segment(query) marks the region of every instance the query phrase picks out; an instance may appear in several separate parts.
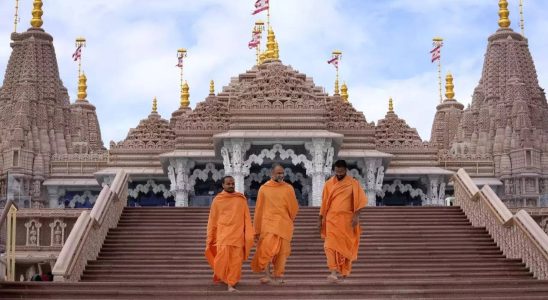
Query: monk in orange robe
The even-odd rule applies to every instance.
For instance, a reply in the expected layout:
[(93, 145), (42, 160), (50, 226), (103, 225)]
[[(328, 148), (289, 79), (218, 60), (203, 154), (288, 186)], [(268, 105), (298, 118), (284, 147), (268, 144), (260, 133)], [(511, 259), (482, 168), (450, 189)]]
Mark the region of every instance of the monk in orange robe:
[(335, 175), (326, 181), (323, 191), (319, 220), (319, 225), (322, 239), (325, 239), (324, 248), (327, 260), (327, 264), (331, 273), (327, 279), (332, 282), (338, 282), (339, 278), (337, 273), (341, 275), (344, 279), (350, 274), (351, 270), (352, 262), (357, 259), (361, 230), (359, 223), (359, 218), (360, 212), (367, 204), (367, 196), (357, 180), (347, 175), (347, 166), (345, 160), (340, 160), (335, 163)]
[(235, 185), (234, 178), (230, 176), (225, 176), (222, 181), (223, 191), (215, 197), (211, 206), (208, 222), (205, 256), (214, 273), (213, 280), (216, 282), (221, 281), (227, 284), (229, 293), (237, 290), (233, 287), (240, 281), (243, 261), (247, 259), (253, 245), (254, 231), (252, 226), (250, 214), (246, 199), (244, 195), (235, 191)]
[[(271, 174), (271, 179), (260, 187), (256, 204), (254, 219), (254, 225), (256, 236), (258, 243), (256, 252), (252, 260), (251, 267), (254, 272), (265, 272), (265, 276), (261, 279), (261, 283), (268, 283), (274, 278), (273, 282), (279, 284), (284, 283), (283, 279), (283, 275), (285, 271), (285, 265), (291, 251), (290, 243), (292, 239), (293, 231), (294, 227), (293, 223), (298, 211), (298, 204), (293, 187), (284, 181), (284, 169), (280, 164), (275, 164), (272, 169)], [(271, 276), (270, 267), (271, 263), (273, 267), (273, 271)]]

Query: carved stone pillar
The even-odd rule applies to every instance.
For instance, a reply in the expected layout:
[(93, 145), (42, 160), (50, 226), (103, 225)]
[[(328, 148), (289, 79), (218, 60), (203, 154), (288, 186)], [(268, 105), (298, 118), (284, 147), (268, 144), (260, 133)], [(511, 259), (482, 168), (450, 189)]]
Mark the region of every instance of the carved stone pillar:
[(170, 187), (170, 191), (175, 193), (175, 206), (180, 207), (189, 207), (189, 193), (193, 188), (190, 183), (189, 177), (190, 171), (194, 166), (195, 162), (187, 158), (176, 158), (174, 159), (170, 159), (170, 164), (168, 167), (168, 176), (171, 183)]
[(428, 186), (427, 197), (422, 204), (428, 206), (446, 206), (445, 199), (445, 192), (446, 184), (445, 180), (443, 176), (437, 176), (431, 175), (433, 176), (428, 176)]
[(225, 174), (234, 177), (235, 183), (235, 190), (241, 193), (245, 193), (245, 178), (249, 173), (250, 165), (246, 164), (246, 153), (250, 147), (250, 143), (245, 143), (243, 139), (233, 139), (229, 141), (225, 141), (224, 146), (221, 150), (222, 157), (225, 170)]
[(332, 142), (330, 139), (313, 139), (311, 143), (306, 143), (305, 147), (312, 157), (311, 161), (305, 163), (306, 172), (312, 179), (312, 194), (310, 206), (321, 206), (323, 189), (326, 177), (331, 174), (331, 166), (333, 161), (334, 151), (333, 147), (331, 146)]
[(49, 206), (47, 207), (52, 208), (59, 208), (59, 188), (56, 186), (48, 186), (47, 190), (48, 192)]
[(365, 191), (368, 198), (368, 206), (376, 206), (376, 194), (382, 190), (382, 185), (384, 177), (384, 169), (381, 158), (364, 158), (364, 160), (358, 162), (358, 168), (361, 169), (363, 175), (362, 176), (364, 179)]

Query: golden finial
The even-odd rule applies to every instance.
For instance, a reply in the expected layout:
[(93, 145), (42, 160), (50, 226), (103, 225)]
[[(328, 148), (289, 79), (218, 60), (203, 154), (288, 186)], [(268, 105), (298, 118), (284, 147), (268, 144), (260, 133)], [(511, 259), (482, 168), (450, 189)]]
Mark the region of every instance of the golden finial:
[(190, 103), (189, 98), (189, 86), (186, 80), (182, 87), (181, 98), (180, 106), (181, 108), (185, 108), (189, 107)]
[(274, 60), (279, 59), (279, 51), (276, 40), (274, 31), (270, 26), (268, 30), (267, 41), (267, 48), (260, 56), (260, 61), (263, 62), (266, 60)]
[(78, 93), (77, 94), (78, 100), (76, 101), (86, 101), (87, 95), (87, 78), (85, 74), (83, 72), (79, 77), (78, 89)]
[(42, 21), (43, 9), (42, 11), (43, 2), (39, 0), (34, 0), (33, 5), (32, 16), (33, 16), (30, 23), (33, 28), (40, 28), (43, 24), (43, 19)]
[(446, 95), (445, 93), (446, 99), (454, 99), (455, 95), (454, 89), (453, 78), (452, 74), (450, 73), (448, 73), (446, 77)]
[(339, 82), (338, 77), (335, 81), (334, 90), (334, 95), (340, 95), (339, 86)]
[(393, 113), (394, 112), (393, 101), (392, 97), (390, 97), (389, 100), (389, 113)]
[(348, 92), (348, 88), (346, 84), (347, 83), (343, 83), (343, 84), (341, 88), (341, 98), (346, 102), (348, 102), (349, 97)]
[(215, 87), (214, 82), (212, 79), (210, 82), (210, 87), (209, 94), (211, 95), (215, 95)]
[(502, 28), (507, 28), (509, 27), (511, 23), (508, 17), (510, 13), (508, 9), (508, 1), (506, 0), (500, 0), (499, 3), (499, 18), (500, 16), (498, 23), (501, 29)]
[(157, 99), (156, 95), (153, 99), (152, 109), (152, 113), (157, 113)]

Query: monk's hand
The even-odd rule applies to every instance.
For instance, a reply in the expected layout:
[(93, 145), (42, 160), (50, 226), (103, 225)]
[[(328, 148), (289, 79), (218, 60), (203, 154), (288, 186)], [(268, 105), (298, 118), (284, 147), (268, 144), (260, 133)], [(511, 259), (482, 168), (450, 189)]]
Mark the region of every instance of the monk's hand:
[(321, 216), (319, 216), (318, 223), (318, 230), (321, 236), (323, 221), (323, 217)]
[(353, 228), (359, 225), (359, 215), (357, 214), (353, 216), (352, 221), (352, 226)]

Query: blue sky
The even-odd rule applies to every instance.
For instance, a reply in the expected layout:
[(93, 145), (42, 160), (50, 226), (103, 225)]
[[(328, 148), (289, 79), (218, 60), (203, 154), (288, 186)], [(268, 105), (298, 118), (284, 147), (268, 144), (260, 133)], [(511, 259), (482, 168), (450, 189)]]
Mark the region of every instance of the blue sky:
[[(393, 97), (397, 114), (418, 130), (423, 140), (428, 140), (436, 106), (439, 101), (436, 65), (430, 62), (431, 38), (440, 35), (446, 40), (442, 55), (443, 72), (451, 71), (455, 79), (456, 99), (465, 104), (470, 102), (472, 92), (480, 77), (488, 36), (498, 29), (498, 0), (298, 0), (271, 0), (273, 26), (277, 36), (282, 61), (313, 78), (316, 84), (332, 94), (335, 71), (326, 62), (332, 50), (339, 49), (344, 52), (341, 64), (341, 77), (348, 84), (351, 102), (358, 110), (363, 111), (369, 123), (383, 118), (387, 110), (388, 97)], [(81, 35), (87, 37), (88, 45), (83, 52), (83, 67), (88, 79), (88, 99), (96, 106), (105, 145), (124, 139), (128, 131), (149, 114), (153, 97), (158, 96), (160, 114), (168, 120), (179, 104), (179, 72), (176, 66), (176, 50), (184, 46), (189, 52), (185, 68), (185, 79), (189, 82), (192, 107), (208, 95), (209, 80), (215, 80), (217, 92), (234, 77), (252, 67), (255, 59), (254, 52), (246, 48), (252, 26), (257, 18), (251, 16), (254, 0), (70, 0), (47, 0), (44, 4), (44, 29), (53, 35), (62, 80), (69, 91), (71, 99), (75, 99), (77, 82), (77, 65), (71, 59), (75, 38)], [(525, 0), (525, 31), (536, 66), (541, 87), (548, 87), (548, 38), (548, 0)], [(9, 46), (13, 23), (14, 1), (0, 1), (0, 79), (3, 80), (4, 72), (11, 50)], [(20, 2), (20, 31), (28, 29), (31, 17), (32, 0)], [(510, 0), (512, 28), (519, 32), (518, 0)]]

